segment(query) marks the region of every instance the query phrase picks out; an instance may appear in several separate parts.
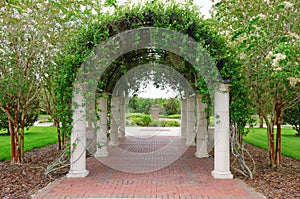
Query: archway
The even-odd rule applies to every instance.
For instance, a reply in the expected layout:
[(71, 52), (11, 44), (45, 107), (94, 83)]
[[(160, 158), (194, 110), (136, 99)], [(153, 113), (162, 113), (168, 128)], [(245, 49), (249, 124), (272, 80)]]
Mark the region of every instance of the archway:
[[(157, 9), (155, 13), (146, 6), (142, 9), (147, 10), (142, 21), (137, 13), (119, 13), (124, 15), (112, 24), (116, 24), (117, 30), (122, 32), (115, 34), (114, 27), (108, 22), (94, 28), (95, 23), (90, 26), (93, 30), (98, 29), (97, 33), (93, 33), (93, 38), (98, 37), (99, 45), (87, 43), (84, 50), (88, 50), (78, 63), (72, 66), (73, 70), (79, 67), (76, 80), (70, 81), (74, 84), (73, 109), (73, 127), (71, 137), (72, 154), (71, 155), (71, 167), (68, 177), (85, 177), (88, 173), (85, 167), (86, 125), (86, 116), (93, 118), (89, 120), (97, 121), (97, 115), (95, 110), (96, 104), (96, 99), (99, 94), (98, 90), (101, 90), (100, 95), (104, 94), (106, 90), (99, 85), (99, 77), (103, 78), (107, 74), (115, 74), (115, 70), (123, 70), (126, 72), (126, 64), (124, 69), (124, 59), (119, 57), (123, 55), (134, 54), (135, 59), (139, 58), (145, 52), (156, 50), (166, 52), (166, 57), (168, 57), (174, 68), (178, 69), (185, 76), (190, 76), (190, 80), (202, 99), (198, 100), (200, 109), (198, 114), (204, 114), (205, 104), (202, 102), (208, 102), (209, 100), (214, 101), (215, 109), (215, 115), (217, 119), (215, 123), (215, 165), (212, 174), (215, 178), (232, 178), (229, 168), (229, 98), (228, 87), (223, 80), (230, 78), (226, 72), (230, 60), (225, 59), (225, 51), (223, 47), (224, 41), (218, 38), (216, 32), (210, 32), (208, 27), (209, 23), (196, 16), (197, 14), (183, 8), (179, 8), (166, 10), (165, 14), (163, 17)], [(101, 143), (104, 139), (106, 130), (105, 119), (95, 122), (103, 132), (98, 134), (97, 141)], [(102, 95), (100, 105), (104, 115), (99, 114), (101, 118), (105, 118), (105, 111), (107, 108), (105, 101), (106, 97)], [(188, 22), (186, 18), (179, 18), (181, 11), (197, 19), (192, 23)], [(177, 24), (173, 28), (174, 22), (174, 16), (176, 23), (182, 23), (180, 27), (187, 26), (185, 33), (173, 31), (178, 29)], [(205, 130), (207, 127), (204, 120), (199, 123), (199, 129)], [(206, 139), (198, 135), (197, 139), (199, 144)], [(187, 100), (186, 112), (190, 111), (190, 100)], [(149, 61), (149, 56), (139, 62)], [(107, 38), (103, 32), (107, 33), (111, 37)], [(166, 22), (165, 15), (166, 15), (170, 21)], [(86, 106), (91, 108), (86, 113)], [(90, 40), (83, 37), (78, 39)], [(99, 150), (103, 150), (105, 147), (100, 147)], [(155, 6), (162, 6), (164, 5), (158, 4)], [(122, 71), (116, 74), (122, 74)], [(201, 156), (200, 150), (198, 155)], [(117, 24), (121, 24), (119, 28)], [(83, 52), (75, 52), (79, 54)]]

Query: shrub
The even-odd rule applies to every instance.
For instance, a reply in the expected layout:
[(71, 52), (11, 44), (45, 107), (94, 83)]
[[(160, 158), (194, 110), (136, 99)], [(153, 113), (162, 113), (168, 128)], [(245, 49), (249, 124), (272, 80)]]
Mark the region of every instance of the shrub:
[(158, 123), (160, 122), (156, 120), (152, 120), (150, 124), (149, 125), (149, 126), (154, 127), (158, 127), (160, 123)]
[(285, 110), (283, 113), (283, 119), (285, 123), (289, 123), (293, 128), (294, 129), (297, 131), (296, 135), (299, 136), (300, 136), (300, 118), (299, 114), (300, 110), (300, 103), (298, 103), (298, 104), (290, 108)]
[(171, 115), (168, 115), (167, 118), (174, 119), (180, 119), (181, 117), (181, 115), (179, 114), (175, 114)]
[(131, 120), (134, 125), (141, 126), (149, 126), (149, 125), (151, 122), (151, 117), (149, 115), (143, 114), (133, 114), (128, 118)]
[(179, 127), (180, 125), (180, 123), (174, 120), (164, 120), (160, 121), (160, 126), (165, 127)]

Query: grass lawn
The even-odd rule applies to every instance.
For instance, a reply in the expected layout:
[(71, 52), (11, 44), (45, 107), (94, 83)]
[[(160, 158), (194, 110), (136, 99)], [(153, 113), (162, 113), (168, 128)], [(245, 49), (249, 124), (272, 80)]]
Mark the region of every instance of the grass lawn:
[[(52, 144), (56, 143), (57, 141), (56, 127), (52, 126), (48, 127), (43, 127), (33, 126), (35, 127), (31, 127), (28, 131), (25, 131), (24, 142), (25, 151), (32, 150), (32, 149)], [(10, 143), (10, 136), (5, 135), (7, 136), (0, 136), (0, 161), (4, 160), (8, 160), (11, 158)]]
[[(291, 128), (293, 127), (283, 127), (282, 130), (282, 139), (281, 137), (282, 145), (282, 154), (289, 157), (300, 160), (300, 137), (295, 136), (296, 131)], [(250, 132), (244, 137), (244, 141), (258, 147), (265, 149), (267, 149), (267, 132), (266, 128), (250, 128), (249, 130)], [(276, 137), (276, 128), (275, 130), (275, 139)]]

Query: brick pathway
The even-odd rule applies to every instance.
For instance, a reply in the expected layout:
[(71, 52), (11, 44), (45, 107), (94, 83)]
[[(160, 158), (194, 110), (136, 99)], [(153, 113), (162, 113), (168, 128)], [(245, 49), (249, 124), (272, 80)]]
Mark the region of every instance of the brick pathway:
[[(71, 179), (63, 178), (55, 181), (37, 193), (32, 199), (52, 198), (50, 199), (73, 198), (179, 198), (198, 198), (202, 199), (207, 198), (221, 199), (222, 198), (244, 199), (265, 198), (247, 186), (239, 179), (229, 180), (213, 179), (210, 173), (213, 169), (213, 158), (209, 158), (199, 159), (194, 156), (195, 151), (195, 147), (188, 147), (184, 154), (168, 166), (156, 171), (141, 173), (129, 173), (113, 169), (103, 164), (95, 158), (91, 157), (87, 159), (87, 168), (90, 173), (87, 178), (79, 179)], [(158, 140), (157, 137), (153, 139), (149, 138), (147, 140), (143, 139), (128, 138), (121, 144), (120, 148), (137, 152), (151, 151), (159, 146), (164, 146), (167, 138), (160, 137)], [(166, 154), (160, 157), (156, 157), (152, 158), (152, 164), (160, 164), (163, 159), (167, 158)], [(125, 158), (114, 158), (112, 154), (110, 157), (114, 159), (114, 163), (123, 164)], [(126, 164), (133, 168), (135, 168), (134, 165)], [(153, 149), (151, 149), (151, 141)]]

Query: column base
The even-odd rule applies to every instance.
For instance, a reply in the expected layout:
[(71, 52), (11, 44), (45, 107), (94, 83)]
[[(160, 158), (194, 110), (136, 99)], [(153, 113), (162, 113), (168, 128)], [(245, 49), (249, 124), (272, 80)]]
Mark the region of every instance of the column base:
[(197, 158), (206, 158), (210, 157), (210, 155), (206, 153), (200, 153), (196, 152), (195, 155)]
[(101, 151), (97, 151), (94, 155), (95, 158), (105, 157), (109, 156), (109, 154), (106, 150), (105, 152)]
[(125, 140), (125, 136), (121, 136), (117, 138), (120, 140), (121, 141)]
[(211, 174), (215, 179), (233, 179), (233, 174), (232, 176), (231, 172), (224, 172), (212, 171)]
[(74, 171), (70, 170), (66, 176), (68, 178), (82, 178), (86, 177), (89, 173), (89, 172), (88, 170)]
[(186, 141), (185, 145), (188, 146), (196, 146), (196, 143), (194, 141), (190, 142)]
[(119, 142), (109, 142), (109, 144), (107, 145), (112, 146), (118, 146), (119, 144)]

